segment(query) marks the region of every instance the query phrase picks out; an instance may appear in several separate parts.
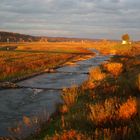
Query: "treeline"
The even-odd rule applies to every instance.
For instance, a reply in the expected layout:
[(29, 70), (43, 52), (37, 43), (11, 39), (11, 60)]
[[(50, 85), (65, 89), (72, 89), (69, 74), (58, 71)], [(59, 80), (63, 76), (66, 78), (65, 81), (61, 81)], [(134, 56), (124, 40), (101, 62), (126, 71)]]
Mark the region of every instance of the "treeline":
[(52, 37), (38, 36), (34, 36), (22, 34), (9, 32), (0, 31), (0, 42), (33, 42), (37, 41), (37, 42), (39, 41), (48, 42), (46, 41), (51, 42), (67, 42), (72, 41), (70, 42), (74, 41), (72, 42), (78, 42), (83, 40), (86, 41), (93, 41), (92, 39), (78, 38), (73, 38), (57, 37)]
[(8, 32), (0, 32), (0, 42), (25, 42), (40, 41), (42, 38), (41, 37), (37, 37), (23, 34)]

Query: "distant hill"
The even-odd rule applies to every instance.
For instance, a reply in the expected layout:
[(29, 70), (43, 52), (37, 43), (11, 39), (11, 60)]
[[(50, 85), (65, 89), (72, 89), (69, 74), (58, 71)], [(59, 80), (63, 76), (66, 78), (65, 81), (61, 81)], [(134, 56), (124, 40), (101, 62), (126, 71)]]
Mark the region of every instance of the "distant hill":
[(17, 33), (7, 32), (0, 31), (0, 42), (25, 42), (40, 41), (41, 39), (41, 37), (37, 37), (29, 35), (21, 34)]
[(73, 38), (57, 37), (50, 37), (38, 36), (34, 36), (22, 34), (17, 33), (9, 32), (0, 31), (0, 42), (28, 42), (41, 41), (56, 42), (60, 42), (73, 41), (77, 42), (79, 41), (86, 40), (90, 41), (94, 41), (96, 40), (81, 38)]

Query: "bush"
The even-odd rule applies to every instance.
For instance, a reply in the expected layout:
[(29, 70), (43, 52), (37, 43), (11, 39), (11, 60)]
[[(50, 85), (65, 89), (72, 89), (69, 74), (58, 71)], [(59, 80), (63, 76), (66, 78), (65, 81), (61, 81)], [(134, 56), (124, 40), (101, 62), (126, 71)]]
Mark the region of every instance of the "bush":
[(120, 106), (119, 113), (119, 118), (124, 119), (124, 120), (129, 119), (133, 116), (136, 115), (137, 111), (137, 103), (135, 98), (130, 97), (129, 99)]
[(97, 103), (94, 105), (91, 104), (87, 107), (89, 107), (89, 113), (87, 117), (88, 117), (88, 119), (97, 125), (103, 124), (107, 121), (109, 121), (115, 117), (117, 113), (116, 111), (117, 109), (117, 105), (116, 107), (117, 102), (116, 98), (111, 98), (113, 99), (106, 99), (105, 102), (101, 103)]
[(131, 97), (129, 97), (126, 101), (122, 103), (122, 102), (119, 98), (118, 100), (115, 96), (115, 98), (106, 99), (105, 101), (101, 103), (97, 103), (94, 105), (90, 104), (88, 105), (89, 111), (87, 118), (92, 122), (96, 124), (97, 125), (102, 125), (106, 123), (107, 122), (112, 123), (110, 122), (115, 122), (121, 120), (128, 120), (137, 114), (137, 106), (136, 99)]
[(61, 96), (66, 106), (67, 105), (69, 107), (71, 107), (74, 103), (75, 105), (75, 103), (77, 100), (78, 95), (78, 91), (77, 87), (73, 87), (69, 89), (68, 88), (64, 89), (63, 90), (62, 95)]
[(114, 76), (117, 77), (119, 74), (120, 76), (121, 71), (122, 73), (123, 68), (123, 64), (119, 63), (106, 63), (108, 64), (104, 64), (103, 67)]
[(104, 79), (105, 78), (105, 74), (103, 73), (99, 67), (95, 67), (97, 68), (91, 68), (89, 74), (90, 72), (89, 77), (89, 81), (93, 81), (94, 82), (95, 81), (99, 81)]

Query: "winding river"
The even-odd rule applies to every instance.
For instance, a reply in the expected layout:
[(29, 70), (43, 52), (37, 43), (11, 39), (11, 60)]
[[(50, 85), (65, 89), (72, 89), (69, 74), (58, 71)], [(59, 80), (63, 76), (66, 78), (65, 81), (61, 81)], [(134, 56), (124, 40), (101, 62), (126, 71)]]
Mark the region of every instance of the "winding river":
[[(62, 89), (68, 87), (70, 87), (74, 85), (80, 85), (84, 81), (87, 79), (89, 70), (90, 68), (95, 67), (108, 60), (110, 56), (105, 56), (98, 53), (99, 52), (95, 50), (93, 51), (97, 54), (94, 57), (87, 60), (77, 62), (76, 65), (70, 66), (65, 66), (61, 68), (58, 68), (56, 72), (54, 73), (47, 73), (33, 77), (33, 78), (28, 79), (18, 82), (17, 84), (23, 88), (14, 89), (10, 89), (0, 90), (0, 136), (7, 136), (11, 135), (11, 131), (7, 128), (11, 128), (18, 124), (19, 122), (23, 122), (23, 120), (26, 125), (31, 121), (27, 118), (33, 118), (35, 115), (38, 119), (39, 117), (43, 119), (50, 116), (51, 114), (55, 112), (56, 108), (57, 105), (62, 102), (60, 94)], [(25, 125), (22, 129), (22, 133), (26, 134), (27, 135), (31, 133), (30, 129), (32, 128), (29, 126), (25, 127)], [(23, 116), (27, 116), (28, 117), (23, 117)]]

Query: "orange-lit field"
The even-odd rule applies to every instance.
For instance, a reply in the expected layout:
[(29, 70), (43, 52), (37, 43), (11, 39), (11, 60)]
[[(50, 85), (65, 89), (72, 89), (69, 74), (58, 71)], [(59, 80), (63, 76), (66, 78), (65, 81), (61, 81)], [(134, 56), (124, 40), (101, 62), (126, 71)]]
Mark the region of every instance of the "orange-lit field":
[(4, 81), (11, 80), (24, 76), (28, 76), (30, 74), (38, 72), (41, 72), (46, 69), (50, 68), (54, 68), (61, 65), (70, 60), (74, 59), (78, 56), (82, 54), (86, 54), (91, 52), (82, 48), (82, 44), (80, 43), (47, 43), (35, 42), (33, 43), (0, 43), (0, 81)]
[(52, 52), (56, 52), (65, 53), (63, 52), (72, 53), (81, 53), (83, 52), (84, 54), (85, 50), (84, 51), (83, 46), (87, 46), (88, 43), (74, 42), (31, 42), (27, 43), (0, 43), (0, 49), (4, 47), (9, 46), (9, 48), (12, 47), (10, 48), (14, 47), (12, 48), (17, 47), (13, 50), (32, 51), (43, 51)]
[[(140, 95), (139, 97), (140, 89), (140, 43), (134, 43), (131, 45), (122, 45), (118, 42), (100, 41), (102, 42), (72, 43), (69, 42), (65, 43), (40, 43), (36, 44), (32, 43), (26, 44), (18, 44), (15, 50), (5, 51), (0, 51), (1, 67), (1, 80), (6, 79), (10, 79), (38, 71), (59, 66), (67, 61), (75, 58), (80, 55), (90, 53), (83, 48), (93, 48), (98, 50), (104, 54), (116, 54), (107, 62), (102, 64), (98, 67), (94, 68), (89, 71), (89, 75), (88, 80), (83, 83), (80, 87), (72, 87), (67, 89), (63, 89), (62, 94), (62, 98), (64, 103), (59, 105), (57, 115), (55, 114), (47, 123), (42, 125), (37, 133), (25, 139), (30, 140), (77, 140), (91, 140), (95, 139), (98, 140), (102, 139), (111, 140), (131, 140), (135, 139), (138, 140), (140, 137)], [(29, 117), (24, 117), (25, 124), (32, 122)], [(13, 47), (16, 44), (12, 44)]]

